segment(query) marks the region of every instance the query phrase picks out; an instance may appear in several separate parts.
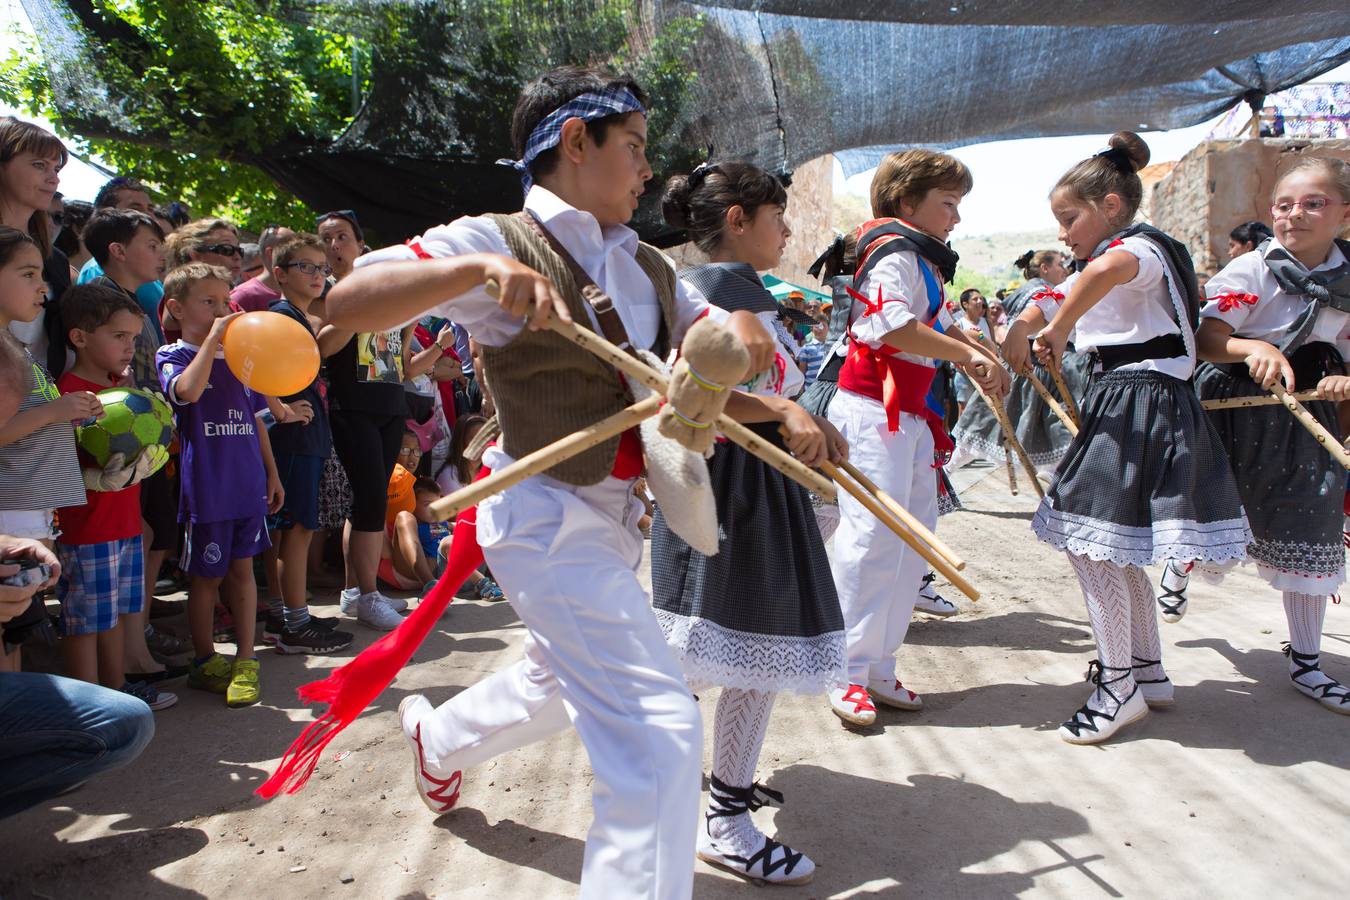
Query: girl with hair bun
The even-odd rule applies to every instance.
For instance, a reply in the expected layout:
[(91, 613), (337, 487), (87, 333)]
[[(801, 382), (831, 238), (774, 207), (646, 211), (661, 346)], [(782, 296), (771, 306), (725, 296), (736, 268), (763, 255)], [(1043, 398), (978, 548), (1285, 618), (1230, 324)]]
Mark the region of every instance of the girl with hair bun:
[[(1199, 300), (1193, 265), (1184, 246), (1151, 226), (1131, 224), (1143, 194), (1137, 171), (1148, 162), (1148, 147), (1132, 132), (1113, 135), (1109, 149), (1074, 165), (1059, 181), (1049, 197), (1062, 240), (1085, 265), (1065, 283), (1064, 299), (1040, 297), (1022, 315), (1029, 326), (1049, 323), (1034, 340), (1041, 363), (1059, 365), (1071, 334), (1079, 351), (1093, 353), (1096, 374), (1083, 404), (1081, 426), (1032, 522), (1037, 537), (1067, 554), (1083, 592), (1098, 651), (1088, 670), (1094, 687), (1088, 699), (1059, 729), (1060, 738), (1075, 744), (1101, 743), (1154, 707), (1173, 703), (1172, 685), (1163, 669), (1153, 592), (1143, 567), (1168, 560), (1202, 560), (1217, 563), (1243, 558), (1251, 534), (1224, 450), (1189, 381), (1196, 366), (1195, 333)], [(1010, 340), (1003, 351), (1015, 372), (1027, 369), (1027, 342)]]
[[(711, 557), (698, 553), (671, 531), (658, 507), (652, 529), (652, 584), (654, 611), (692, 686), (722, 686), (714, 717), (710, 798), (697, 848), (698, 858), (750, 880), (796, 885), (811, 880), (815, 864), (807, 857), (765, 836), (753, 823), (749, 812), (780, 795), (757, 784), (754, 777), (772, 706), (778, 692), (825, 693), (844, 676), (844, 622), (808, 491), (736, 444), (721, 443), (707, 463), (718, 508), (719, 552)], [(691, 174), (669, 180), (662, 204), (667, 223), (685, 230), (712, 261), (679, 272), (682, 280), (723, 310), (753, 312), (773, 332), (778, 306), (757, 274), (779, 264), (790, 232), (782, 219), (788, 197), (779, 179), (751, 164), (729, 162), (701, 165)], [(809, 465), (845, 458), (848, 448), (835, 428), (788, 399), (800, 390), (803, 377), (780, 336), (775, 363), (768, 372), (742, 385), (734, 403), (758, 405), (760, 414), (741, 417), (763, 440), (788, 449)]]
[[(1261, 242), (1256, 251), (1238, 256), (1209, 282), (1197, 342), (1204, 361), (1196, 375), (1196, 390), (1203, 399), (1266, 395), (1278, 380), (1290, 391), (1317, 387), (1324, 399), (1303, 403), (1328, 431), (1341, 438), (1336, 403), (1350, 399), (1345, 361), (1350, 352), (1350, 242), (1337, 237), (1350, 222), (1350, 166), (1335, 158), (1306, 158), (1295, 165), (1278, 180), (1272, 198), (1274, 236)], [(1210, 411), (1209, 416), (1229, 456), (1255, 537), (1248, 550), (1260, 576), (1281, 593), (1291, 636), (1285, 647), (1294, 688), (1335, 712), (1350, 716), (1350, 691), (1320, 669), (1320, 641), (1328, 596), (1337, 593), (1345, 578), (1345, 552), (1342, 536), (1345, 473), (1314, 437), (1280, 406)], [(1177, 621), (1186, 613), (1189, 566), (1168, 563), (1158, 599), (1165, 621)]]

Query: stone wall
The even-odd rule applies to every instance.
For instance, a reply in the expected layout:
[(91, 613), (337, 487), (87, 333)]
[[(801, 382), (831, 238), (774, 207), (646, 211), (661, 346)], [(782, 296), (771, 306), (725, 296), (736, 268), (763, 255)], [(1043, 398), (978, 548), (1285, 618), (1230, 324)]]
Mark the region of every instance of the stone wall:
[(1244, 221), (1257, 220), (1270, 224), (1270, 196), (1278, 177), (1299, 159), (1308, 156), (1334, 156), (1350, 162), (1350, 140), (1262, 139), (1206, 141), (1190, 151), (1167, 176), (1158, 181), (1147, 194), (1145, 210), (1151, 223), (1187, 244), (1194, 257), (1197, 269), (1215, 273), (1228, 262), (1228, 233)]
[[(817, 287), (815, 279), (810, 277), (806, 270), (833, 237), (831, 222), (833, 203), (833, 156), (826, 155), (803, 165), (794, 172), (790, 189), (786, 217), (791, 233), (782, 263), (771, 272), (779, 278), (809, 287)], [(706, 256), (690, 242), (666, 251), (681, 268), (706, 262)]]

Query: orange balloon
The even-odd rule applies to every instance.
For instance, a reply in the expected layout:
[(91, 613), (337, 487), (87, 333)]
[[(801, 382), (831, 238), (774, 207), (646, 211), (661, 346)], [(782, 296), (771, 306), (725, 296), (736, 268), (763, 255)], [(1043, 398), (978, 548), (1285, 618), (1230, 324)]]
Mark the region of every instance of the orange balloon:
[(231, 371), (247, 388), (269, 396), (286, 396), (298, 393), (313, 382), (319, 370), (320, 354), (315, 339), (301, 323), (283, 314), (269, 311), (247, 312), (231, 322), (223, 339), (224, 356)]
[(412, 512), (416, 504), (414, 489), (416, 478), (412, 473), (400, 464), (396, 464), (387, 488), (386, 524), (392, 523), (399, 513), (404, 511)]

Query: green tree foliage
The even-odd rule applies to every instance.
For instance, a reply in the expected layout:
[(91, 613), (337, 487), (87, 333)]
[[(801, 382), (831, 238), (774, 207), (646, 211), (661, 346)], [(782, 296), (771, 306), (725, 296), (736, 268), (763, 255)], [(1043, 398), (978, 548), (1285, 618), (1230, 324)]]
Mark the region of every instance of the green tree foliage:
[(312, 211), (250, 163), (266, 155), (323, 151), (357, 119), (357, 99), (381, 90), (394, 91), (401, 101), (367, 124), (363, 137), (396, 140), (428, 122), (454, 122), (454, 129), (427, 128), (436, 144), (411, 150), (449, 158), (494, 158), (507, 152), (510, 111), (521, 84), (546, 67), (564, 63), (600, 63), (632, 71), (659, 101), (651, 116), (653, 166), (660, 171), (689, 165), (695, 151), (678, 140), (684, 99), (695, 76), (686, 59), (701, 26), (697, 17), (674, 18), (656, 25), (644, 20), (640, 0), (456, 0), (354, 3), (335, 0), (64, 0), (72, 32), (83, 37), (84, 47), (54, 59), (25, 36), (0, 67), (0, 99), (54, 122), (60, 135), (81, 155), (95, 155), (118, 171), (139, 175), (165, 199), (183, 199), (197, 215), (222, 214), (255, 231), (272, 222), (305, 225)]

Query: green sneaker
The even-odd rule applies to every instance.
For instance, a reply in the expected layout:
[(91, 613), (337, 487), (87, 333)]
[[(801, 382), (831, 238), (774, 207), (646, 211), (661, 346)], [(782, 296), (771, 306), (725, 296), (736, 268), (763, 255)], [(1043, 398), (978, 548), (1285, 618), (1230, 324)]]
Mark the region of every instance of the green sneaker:
[(220, 653), (214, 653), (199, 665), (194, 661), (190, 664), (187, 682), (188, 687), (219, 693), (226, 693), (231, 681), (231, 668), (229, 660)]
[(260, 699), (259, 670), (259, 663), (257, 659), (236, 659), (233, 664), (231, 675), (226, 693), (227, 707), (242, 707), (258, 703)]

